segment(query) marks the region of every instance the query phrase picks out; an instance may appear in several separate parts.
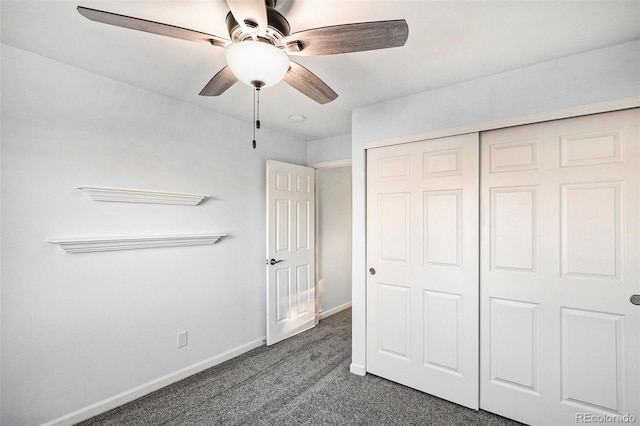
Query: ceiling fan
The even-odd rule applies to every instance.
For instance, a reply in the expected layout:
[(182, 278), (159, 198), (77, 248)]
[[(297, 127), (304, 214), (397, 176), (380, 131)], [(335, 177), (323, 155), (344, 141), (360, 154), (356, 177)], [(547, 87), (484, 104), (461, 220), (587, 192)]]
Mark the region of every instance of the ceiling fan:
[(336, 99), (338, 95), (317, 76), (295, 61), (290, 60), (288, 56), (309, 56), (337, 54), (390, 48), (404, 45), (408, 36), (408, 27), (405, 19), (344, 24), (310, 29), (290, 34), (290, 25), (284, 16), (275, 9), (277, 0), (226, 0), (230, 10), (225, 19), (230, 39), (171, 25), (94, 9), (78, 6), (77, 11), (90, 20), (107, 24), (197, 42), (207, 43), (225, 49), (225, 55), (228, 65), (221, 69), (206, 85), (199, 94), (205, 96), (219, 96), (239, 80), (252, 86), (257, 90), (277, 83), (282, 80), (322, 105)]

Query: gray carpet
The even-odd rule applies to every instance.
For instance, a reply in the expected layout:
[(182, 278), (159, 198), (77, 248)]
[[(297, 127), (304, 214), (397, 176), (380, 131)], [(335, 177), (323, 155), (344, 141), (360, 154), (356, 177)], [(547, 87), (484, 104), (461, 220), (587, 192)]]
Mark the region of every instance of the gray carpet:
[(349, 373), (351, 358), (351, 310), (346, 310), (321, 321), (316, 328), (270, 347), (261, 347), (120, 407), (81, 423), (82, 426), (95, 425), (327, 425), (517, 425), (520, 424), (484, 411), (475, 413), (466, 408), (371, 375), (363, 377)]

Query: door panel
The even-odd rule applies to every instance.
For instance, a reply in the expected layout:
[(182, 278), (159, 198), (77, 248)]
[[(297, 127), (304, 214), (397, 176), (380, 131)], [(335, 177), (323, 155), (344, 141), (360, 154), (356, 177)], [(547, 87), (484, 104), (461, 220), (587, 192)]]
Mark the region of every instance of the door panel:
[(490, 369), (490, 376), (492, 381), (515, 387), (527, 391), (537, 393), (537, 379), (539, 366), (537, 354), (538, 350), (537, 338), (538, 332), (538, 304), (517, 301), (492, 298), (490, 307), (491, 325), (492, 330), (489, 349), (492, 354)]
[(607, 182), (605, 183), (594, 183), (561, 185), (561, 219), (562, 275), (598, 279), (620, 279), (622, 240), (621, 229), (622, 209), (620, 196), (621, 188), (621, 182)]
[(491, 252), (491, 269), (527, 272), (535, 272), (537, 268), (537, 197), (537, 186), (524, 187), (492, 188), (490, 192), (490, 202), (493, 213), (491, 227), (492, 232), (490, 236)]
[(380, 258), (385, 261), (392, 262), (408, 263), (410, 252), (410, 235), (411, 231), (410, 216), (410, 194), (406, 193), (392, 193), (388, 194), (382, 194), (379, 199), (378, 215), (379, 219), (380, 246)]
[(381, 315), (379, 331), (379, 350), (381, 353), (395, 357), (400, 357), (404, 360), (408, 360), (410, 355), (409, 347), (410, 337), (410, 318), (408, 314), (410, 311), (410, 293), (409, 288), (401, 286), (396, 286), (383, 283), (378, 283), (378, 298), (379, 304), (378, 308)]
[(367, 255), (370, 271), (367, 286), (367, 371), (472, 408), (478, 408), (478, 315), (479, 297), (478, 272), (479, 166), (477, 133), (461, 136), (369, 150), (367, 156), (367, 228), (368, 242)]
[(622, 397), (624, 390), (624, 370), (622, 366), (624, 358), (622, 345), (624, 338), (620, 333), (624, 320), (621, 315), (566, 308), (561, 308), (562, 351), (562, 401), (571, 402), (579, 406), (589, 407), (589, 411), (596, 409), (619, 413), (624, 404)]
[(267, 164), (267, 259), (280, 261), (272, 265), (267, 263), (267, 344), (271, 345), (307, 329), (312, 328), (315, 324), (315, 283), (314, 260), (315, 254), (314, 169), (306, 167), (269, 160)]
[(462, 295), (424, 290), (423, 295), (423, 327), (424, 335), (423, 364), (435, 368), (454, 373), (462, 374), (460, 361), (462, 357), (459, 351), (463, 347), (462, 337)]
[(481, 408), (530, 424), (539, 425), (574, 424), (586, 415), (633, 416), (640, 419), (640, 307), (630, 304), (629, 296), (640, 292), (639, 209), (640, 187), (639, 114), (637, 109), (492, 131), (482, 134), (482, 153), (481, 330)]
[(461, 265), (462, 233), (461, 227), (462, 221), (461, 212), (462, 190), (453, 190), (451, 191), (424, 191), (423, 196), (423, 208), (424, 218), (422, 227), (424, 231), (423, 242), (424, 265), (453, 267), (458, 269)]

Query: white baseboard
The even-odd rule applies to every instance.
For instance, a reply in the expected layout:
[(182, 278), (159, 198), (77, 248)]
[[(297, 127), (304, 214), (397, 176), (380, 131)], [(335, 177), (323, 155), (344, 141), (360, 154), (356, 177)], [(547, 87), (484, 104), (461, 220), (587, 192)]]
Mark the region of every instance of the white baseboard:
[(364, 365), (360, 365), (352, 363), (350, 366), (350, 372), (357, 375), (361, 376), (365, 376), (366, 374), (366, 369)]
[(344, 304), (328, 310), (320, 312), (318, 315), (318, 319), (321, 320), (351, 307), (353, 302), (349, 302)]
[(207, 369), (233, 358), (258, 347), (264, 345), (265, 338), (261, 338), (241, 346), (170, 374), (135, 388), (86, 407), (46, 423), (42, 426), (69, 426), (90, 418), (127, 403)]

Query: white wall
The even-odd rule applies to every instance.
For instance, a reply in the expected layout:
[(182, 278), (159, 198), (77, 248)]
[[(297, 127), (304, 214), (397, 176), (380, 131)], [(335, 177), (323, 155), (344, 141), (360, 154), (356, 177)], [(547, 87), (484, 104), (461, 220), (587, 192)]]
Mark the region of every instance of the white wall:
[(419, 134), (461, 126), (621, 99), (640, 96), (640, 40), (614, 46), (539, 64), (499, 74), (358, 109), (353, 112), (352, 122), (353, 212), (353, 275), (352, 279), (353, 351), (351, 372), (364, 375), (366, 363), (365, 293), (366, 289), (365, 166), (365, 143), (397, 138), (410, 139), (409, 135), (416, 135), (414, 140), (419, 140)]
[[(7, 46), (2, 44), (2, 221), (2, 338), (1, 343), (2, 425), (40, 424), (78, 410), (246, 344), (259, 341), (265, 334), (265, 159), (270, 158), (305, 165), (307, 144), (300, 140), (263, 129), (258, 134), (258, 150), (250, 149), (251, 125)], [(220, 232), (230, 234), (216, 245), (67, 255), (46, 240), (55, 237), (199, 233)], [(198, 207), (96, 202), (85, 198), (75, 187), (83, 185), (106, 186), (201, 193), (213, 196)], [(176, 349), (176, 334), (184, 329), (189, 331), (189, 346)]]
[(614, 46), (518, 69), (490, 76), (357, 109), (353, 113), (353, 139), (355, 144), (384, 140), (476, 123), (481, 123), (508, 117), (514, 117), (633, 96), (640, 92), (640, 40)]
[(321, 305), (319, 309), (319, 313), (331, 313), (344, 307), (351, 302), (351, 196), (351, 166), (319, 169), (316, 174), (317, 212), (317, 283), (316, 287)]
[(334, 137), (311, 141), (307, 142), (307, 164), (311, 165), (341, 160), (347, 160), (351, 158), (351, 134), (347, 134)]

